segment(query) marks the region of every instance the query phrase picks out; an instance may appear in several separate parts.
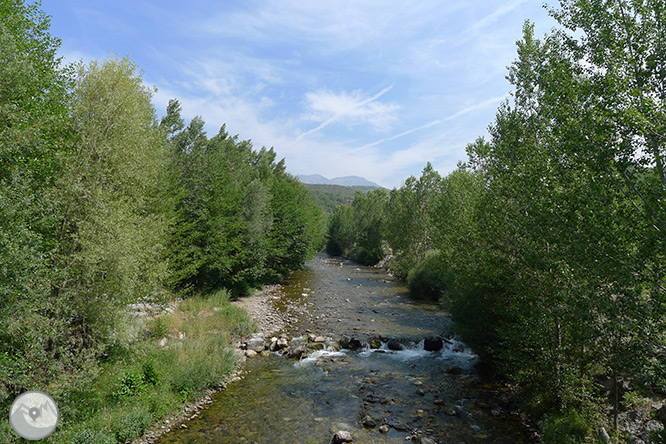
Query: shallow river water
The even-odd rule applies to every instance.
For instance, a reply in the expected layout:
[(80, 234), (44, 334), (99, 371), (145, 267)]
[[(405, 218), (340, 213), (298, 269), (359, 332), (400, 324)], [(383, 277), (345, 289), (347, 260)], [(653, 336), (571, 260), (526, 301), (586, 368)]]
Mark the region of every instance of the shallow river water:
[[(271, 301), (276, 310), (290, 312), (294, 320), (286, 333), (297, 336), (309, 333), (338, 340), (342, 335), (361, 337), (381, 336), (384, 342), (378, 350), (342, 351), (327, 350), (311, 352), (309, 356), (297, 361), (276, 355), (247, 359), (243, 379), (215, 395), (212, 403), (196, 418), (186, 423), (188, 429), (179, 429), (164, 436), (159, 443), (214, 443), (327, 444), (336, 430), (349, 430), (357, 444), (418, 442), (418, 437), (426, 437), (438, 443), (528, 443), (529, 439), (503, 388), (477, 374), (477, 357), (452, 335), (450, 320), (438, 305), (410, 299), (403, 284), (375, 268), (365, 267), (337, 258), (319, 255), (285, 281), (279, 296)], [(431, 352), (423, 350), (423, 339), (430, 336), (447, 337), (442, 351)], [(405, 350), (389, 351), (385, 342), (390, 338), (399, 338), (405, 343)], [(364, 427), (361, 423), (369, 418), (377, 424), (373, 427)], [(388, 426), (388, 432), (381, 433), (380, 425)]]

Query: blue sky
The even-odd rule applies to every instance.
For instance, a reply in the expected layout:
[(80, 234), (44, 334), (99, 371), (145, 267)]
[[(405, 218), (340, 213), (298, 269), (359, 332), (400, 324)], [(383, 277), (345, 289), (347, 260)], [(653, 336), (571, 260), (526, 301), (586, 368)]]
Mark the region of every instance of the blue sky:
[(535, 23), (537, 36), (556, 26), (538, 0), (382, 1), (209, 1), (45, 0), (42, 9), (52, 17), (51, 33), (62, 39), (61, 55), (68, 61), (102, 59), (111, 54), (130, 57), (144, 71), (144, 81), (159, 88), (152, 101), (161, 116), (170, 98), (179, 98), (186, 120), (198, 115), (204, 117), (210, 137), (225, 123), (229, 132), (251, 140), (256, 148), (273, 146), (280, 157), (285, 157), (289, 171), (296, 174), (321, 174), (327, 177), (360, 175), (387, 187), (399, 186), (410, 175), (418, 175), (428, 160), (444, 175), (453, 170), (459, 160), (465, 160), (464, 147), (478, 136), (485, 135), (500, 102), (509, 96), (510, 86), (505, 79), (506, 68), (515, 58), (515, 46), (526, 18)]

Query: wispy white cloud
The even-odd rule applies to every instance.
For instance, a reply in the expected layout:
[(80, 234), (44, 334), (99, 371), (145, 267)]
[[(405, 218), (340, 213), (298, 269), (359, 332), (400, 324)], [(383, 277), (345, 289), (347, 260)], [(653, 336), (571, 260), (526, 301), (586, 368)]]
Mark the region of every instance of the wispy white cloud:
[(509, 96), (504, 94), (503, 96), (499, 96), (488, 99), (480, 103), (468, 106), (445, 118), (434, 120), (422, 125), (409, 129), (395, 135), (386, 138), (380, 139), (353, 150), (350, 152), (354, 152), (376, 146), (386, 142), (392, 141), (411, 134), (420, 131), (454, 120), (459, 117), (479, 109), (483, 109), (496, 104)]
[(337, 94), (327, 91), (309, 92), (306, 96), (310, 113), (306, 118), (322, 122), (318, 126), (300, 134), (297, 140), (319, 131), (335, 122), (344, 122), (350, 124), (357, 124), (361, 122), (368, 122), (375, 128), (379, 130), (387, 129), (390, 123), (396, 119), (394, 113), (399, 107), (394, 104), (377, 103), (378, 99), (391, 90), (394, 86), (389, 86), (369, 98), (364, 98), (360, 91), (355, 91), (350, 94), (344, 92)]
[(352, 3), (346, 0), (304, 2), (300, 0), (248, 0), (228, 2), (194, 1), (190, 3), (147, 1), (135, 6), (130, 0), (101, 3), (82, 0), (69, 0), (61, 2), (46, 2), (65, 44), (61, 53), (68, 60), (104, 58), (109, 50), (131, 55), (144, 71), (146, 82), (160, 88), (153, 100), (161, 115), (171, 97), (180, 99), (186, 120), (201, 114), (212, 134), (225, 122), (230, 132), (259, 146), (274, 146), (293, 173), (318, 173), (328, 176), (360, 175), (386, 186), (398, 185), (408, 174), (418, 174), (427, 160), (445, 170), (464, 158), (464, 145), (484, 133), (494, 114), (493, 108), (510, 89), (504, 78), (505, 68), (515, 56), (515, 46), (524, 20), (546, 16), (538, 3), (525, 0), (471, 0), (464, 2), (373, 0)]
[(515, 10), (521, 5), (526, 3), (531, 0), (512, 0), (502, 5), (491, 13), (487, 15), (473, 24), (469, 29), (470, 32), (475, 33), (485, 28), (494, 23), (498, 20), (503, 16)]

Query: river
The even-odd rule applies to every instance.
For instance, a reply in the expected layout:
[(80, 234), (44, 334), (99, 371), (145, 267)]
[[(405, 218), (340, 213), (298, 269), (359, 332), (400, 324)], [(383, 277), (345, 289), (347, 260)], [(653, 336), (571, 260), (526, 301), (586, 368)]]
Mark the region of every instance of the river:
[[(530, 443), (505, 388), (477, 374), (477, 356), (453, 336), (451, 321), (439, 305), (411, 299), (404, 285), (379, 269), (361, 266), (342, 259), (319, 255), (309, 262), (305, 269), (295, 272), (284, 282), (279, 295), (271, 301), (275, 310), (289, 313), (292, 320), (288, 332), (292, 337), (310, 333), (338, 340), (343, 335), (358, 337), (382, 336), (384, 342), (379, 349), (317, 351), (298, 361), (275, 355), (248, 359), (243, 378), (215, 395), (212, 403), (196, 418), (186, 423), (187, 427), (166, 434), (158, 443), (207, 443), (326, 444), (336, 430), (348, 430), (357, 444), (418, 442), (421, 436), (438, 443)], [(443, 350), (436, 352), (423, 350), (423, 338), (438, 335), (446, 339)], [(389, 350), (385, 342), (390, 338), (399, 338), (405, 347), (402, 351)], [(373, 427), (363, 427), (362, 422), (369, 419), (377, 424)]]

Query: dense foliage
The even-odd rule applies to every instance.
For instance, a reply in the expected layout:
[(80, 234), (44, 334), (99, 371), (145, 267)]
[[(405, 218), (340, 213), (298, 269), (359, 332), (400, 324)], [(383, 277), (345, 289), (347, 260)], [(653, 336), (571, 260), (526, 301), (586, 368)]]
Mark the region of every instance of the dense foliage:
[(377, 263), (384, 255), (382, 247), (382, 233), (380, 229), (384, 224), (386, 205), (388, 194), (385, 189), (377, 189), (365, 194), (357, 190), (354, 200), (350, 206), (340, 206), (336, 208), (329, 218), (328, 240), (326, 246), (327, 253), (334, 255), (344, 255), (364, 265), (372, 265)]
[(501, 105), (489, 129), (490, 140), (479, 139), (468, 146), (469, 161), (445, 178), (438, 178), (428, 165), (420, 179), (411, 178), (379, 209), (372, 208), (365, 219), (351, 207), (337, 211), (329, 230), (329, 251), (348, 254), (364, 240), (355, 238), (355, 230), (368, 228), (360, 221), (382, 214), (373, 229), (396, 253), (396, 273), (409, 279), (414, 292), (440, 295), (466, 338), (495, 363), (501, 372), (519, 385), (532, 412), (545, 415), (544, 440), (552, 442), (577, 442), (597, 432), (589, 424), (609, 418), (611, 431), (616, 429), (626, 387), (642, 395), (666, 389), (664, 349), (666, 345), (665, 175), (663, 157), (666, 150), (666, 4), (662, 1), (621, 0), (616, 2), (561, 0), (561, 8), (550, 11), (563, 27), (538, 40), (528, 22), (507, 78), (514, 88), (513, 99)]
[(161, 126), (169, 134), (171, 149), (171, 173), (173, 177), (173, 194), (177, 196), (175, 230), (169, 246), (169, 255), (171, 259), (173, 283), (182, 290), (211, 290), (223, 287), (230, 288), (235, 295), (245, 294), (249, 287), (278, 280), (290, 270), (301, 267), (319, 241), (319, 212), (305, 187), (296, 179), (285, 171), (284, 161), (276, 162), (276, 155), (272, 148), (254, 151), (250, 142), (229, 136), (224, 125), (214, 137), (208, 139), (203, 131), (204, 121), (200, 118), (193, 119), (187, 127), (183, 129), (179, 103), (174, 100), (169, 105), (167, 115), (162, 119)]
[(347, 186), (323, 184), (304, 184), (310, 192), (315, 203), (324, 213), (329, 214), (333, 212), (335, 208), (341, 205), (350, 204), (354, 199), (357, 190), (364, 192), (369, 192), (377, 187), (367, 186)]
[(37, 5), (26, 5), (21, 0), (2, 0), (0, 6), (0, 404), (4, 409), (18, 393), (28, 390), (47, 390), (57, 398), (86, 384), (99, 370), (99, 362), (134, 339), (125, 327), (123, 313), (129, 303), (186, 296), (228, 287), (236, 296), (267, 282), (273, 282), (304, 263), (320, 242), (320, 214), (306, 188), (287, 172), (272, 149), (253, 150), (251, 143), (229, 136), (223, 127), (212, 139), (205, 136), (203, 120), (196, 118), (185, 128), (178, 102), (173, 100), (160, 123), (151, 102), (153, 90), (145, 86), (137, 66), (125, 57), (64, 68), (56, 54), (60, 42), (49, 34), (49, 21)]

